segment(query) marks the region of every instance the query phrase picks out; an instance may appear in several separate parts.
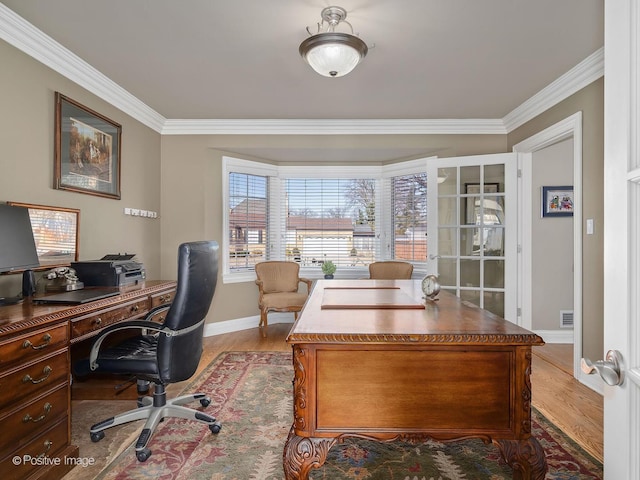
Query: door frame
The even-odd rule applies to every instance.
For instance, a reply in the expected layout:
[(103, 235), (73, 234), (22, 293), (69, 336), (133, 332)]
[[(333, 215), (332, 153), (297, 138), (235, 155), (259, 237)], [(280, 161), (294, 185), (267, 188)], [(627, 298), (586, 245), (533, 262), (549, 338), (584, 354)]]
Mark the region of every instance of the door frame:
[[(525, 328), (532, 329), (532, 251), (531, 238), (533, 214), (533, 191), (532, 187), (533, 153), (564, 140), (573, 138), (573, 175), (574, 195), (573, 238), (574, 268), (573, 277), (574, 284), (573, 307), (574, 312), (573, 343), (573, 371), (574, 377), (602, 395), (602, 384), (595, 377), (584, 374), (580, 368), (580, 361), (582, 357), (583, 317), (582, 313), (583, 283), (582, 263), (583, 251), (582, 226), (583, 222), (582, 205), (582, 112), (579, 111), (513, 146), (513, 151), (518, 153), (519, 184), (518, 193), (518, 243), (519, 247), (518, 268), (518, 303), (520, 311), (519, 324)], [(559, 335), (556, 340), (563, 340)], [(546, 332), (543, 336), (549, 336)]]

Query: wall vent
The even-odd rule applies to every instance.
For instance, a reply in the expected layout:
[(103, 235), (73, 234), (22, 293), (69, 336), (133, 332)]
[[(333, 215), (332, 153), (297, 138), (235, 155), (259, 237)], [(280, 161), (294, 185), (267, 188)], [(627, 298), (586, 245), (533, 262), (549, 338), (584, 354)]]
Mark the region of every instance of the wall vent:
[(560, 313), (560, 327), (563, 328), (573, 328), (574, 324), (574, 311), (570, 310), (561, 310)]

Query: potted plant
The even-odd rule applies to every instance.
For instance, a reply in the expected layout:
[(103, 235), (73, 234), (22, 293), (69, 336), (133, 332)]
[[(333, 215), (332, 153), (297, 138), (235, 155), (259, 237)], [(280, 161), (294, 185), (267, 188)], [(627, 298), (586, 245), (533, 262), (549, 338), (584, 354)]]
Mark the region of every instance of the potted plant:
[(328, 260), (324, 261), (321, 268), (322, 268), (322, 272), (324, 273), (324, 278), (326, 279), (330, 279), (334, 278), (334, 274), (336, 270), (336, 266), (331, 260)]

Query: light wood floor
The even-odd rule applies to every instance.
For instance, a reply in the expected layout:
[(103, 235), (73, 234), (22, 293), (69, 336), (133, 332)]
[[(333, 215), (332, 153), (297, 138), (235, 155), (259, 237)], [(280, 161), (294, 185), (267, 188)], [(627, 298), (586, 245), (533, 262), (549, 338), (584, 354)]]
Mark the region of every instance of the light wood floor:
[[(572, 376), (573, 351), (571, 345), (550, 344), (540, 347), (533, 347), (532, 385), (533, 405), (550, 420), (599, 461), (603, 461), (603, 400), (601, 396), (578, 382)], [(276, 324), (268, 327), (268, 334), (266, 338), (262, 336), (258, 328), (205, 338), (204, 343), (205, 351), (200, 364), (202, 369), (219, 354), (226, 351), (290, 351), (290, 346), (286, 345), (285, 338), (292, 324)], [(169, 394), (181, 391), (182, 384), (170, 385)]]
[(594, 457), (603, 462), (603, 397), (573, 378), (573, 345), (557, 344), (548, 344), (541, 347), (533, 347), (533, 361), (531, 378), (532, 384), (533, 405), (550, 420)]

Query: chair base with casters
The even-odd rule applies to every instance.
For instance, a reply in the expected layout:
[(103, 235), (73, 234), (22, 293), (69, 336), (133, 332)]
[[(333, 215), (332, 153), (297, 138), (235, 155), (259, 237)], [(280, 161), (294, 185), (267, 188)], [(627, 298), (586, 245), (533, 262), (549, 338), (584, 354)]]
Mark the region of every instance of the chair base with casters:
[(137, 409), (133, 409), (97, 423), (90, 428), (90, 437), (93, 442), (97, 442), (104, 438), (106, 429), (134, 421), (147, 419), (135, 445), (136, 457), (141, 462), (147, 461), (151, 454), (148, 444), (158, 424), (166, 417), (176, 417), (199, 422), (207, 425), (213, 434), (219, 433), (222, 427), (221, 423), (214, 417), (195, 409), (184, 407), (184, 404), (199, 401), (203, 408), (210, 405), (210, 398), (201, 393), (187, 394), (168, 400), (166, 395), (165, 386), (161, 384), (155, 384), (153, 396), (140, 396)]

